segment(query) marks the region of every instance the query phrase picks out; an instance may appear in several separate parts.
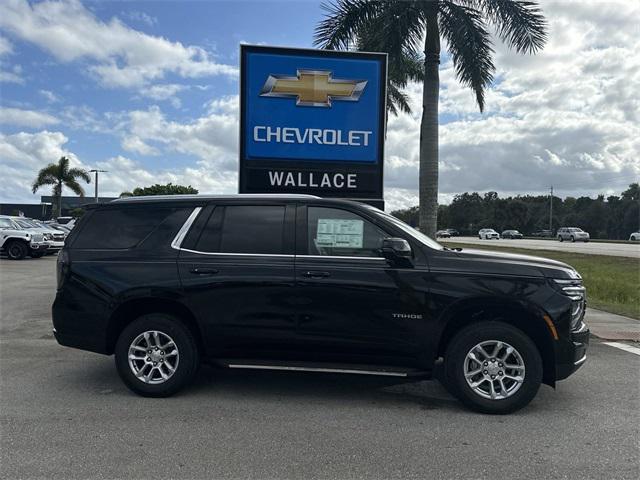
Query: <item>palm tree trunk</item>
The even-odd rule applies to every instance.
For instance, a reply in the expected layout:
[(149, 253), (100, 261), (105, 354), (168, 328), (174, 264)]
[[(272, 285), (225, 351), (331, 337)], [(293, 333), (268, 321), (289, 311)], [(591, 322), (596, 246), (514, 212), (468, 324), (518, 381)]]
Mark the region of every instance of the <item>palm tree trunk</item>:
[(61, 208), (62, 200), (62, 181), (59, 181), (59, 182), (54, 191), (55, 191), (57, 207), (57, 215), (56, 217), (62, 216)]
[(425, 72), (423, 88), (423, 108), (421, 124), (420, 143), (419, 199), (419, 223), (421, 231), (429, 236), (435, 237), (437, 226), (438, 190), (438, 111), (439, 89), (440, 39), (437, 17), (437, 2), (433, 2), (426, 24), (425, 55)]

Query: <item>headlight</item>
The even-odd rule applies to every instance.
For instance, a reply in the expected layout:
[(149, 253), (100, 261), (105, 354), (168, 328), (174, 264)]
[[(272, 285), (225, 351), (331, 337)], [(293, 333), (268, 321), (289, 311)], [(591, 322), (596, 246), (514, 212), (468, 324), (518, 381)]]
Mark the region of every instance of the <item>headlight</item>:
[(584, 316), (586, 305), (586, 290), (581, 280), (575, 280), (553, 279), (556, 285), (564, 295), (568, 296), (571, 300), (571, 328), (572, 330), (578, 327)]
[(50, 233), (44, 233), (44, 235), (43, 235), (45, 240), (51, 240), (53, 239), (53, 235)]

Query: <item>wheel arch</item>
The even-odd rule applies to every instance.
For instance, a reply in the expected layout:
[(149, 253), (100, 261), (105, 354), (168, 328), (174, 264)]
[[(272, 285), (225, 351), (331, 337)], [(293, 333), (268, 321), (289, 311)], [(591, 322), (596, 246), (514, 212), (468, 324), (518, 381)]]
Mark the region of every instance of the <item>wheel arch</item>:
[(154, 313), (169, 314), (178, 318), (187, 326), (194, 336), (198, 344), (200, 352), (204, 352), (204, 342), (201, 329), (194, 315), (185, 305), (178, 301), (171, 299), (152, 297), (139, 297), (141, 298), (130, 299), (119, 305), (114, 311), (110, 317), (107, 328), (106, 343), (107, 354), (114, 353), (115, 346), (119, 336), (125, 327), (137, 318), (143, 315)]
[(441, 318), (442, 329), (438, 338), (437, 353), (436, 358), (444, 357), (448, 345), (458, 331), (471, 324), (486, 321), (500, 321), (511, 325), (519, 329), (532, 339), (538, 349), (543, 361), (543, 382), (554, 387), (556, 378), (554, 344), (554, 334), (545, 320), (544, 313), (534, 306), (513, 299), (476, 298), (457, 303), (445, 312)]

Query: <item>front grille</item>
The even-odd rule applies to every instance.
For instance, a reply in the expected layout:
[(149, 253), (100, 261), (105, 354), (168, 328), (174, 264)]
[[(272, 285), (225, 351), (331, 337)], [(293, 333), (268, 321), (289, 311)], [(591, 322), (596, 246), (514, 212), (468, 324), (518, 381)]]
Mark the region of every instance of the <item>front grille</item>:
[(35, 233), (33, 234), (32, 235), (32, 241), (35, 242), (42, 242), (44, 238), (43, 234)]
[(64, 241), (64, 234), (53, 234), (53, 239), (56, 241)]

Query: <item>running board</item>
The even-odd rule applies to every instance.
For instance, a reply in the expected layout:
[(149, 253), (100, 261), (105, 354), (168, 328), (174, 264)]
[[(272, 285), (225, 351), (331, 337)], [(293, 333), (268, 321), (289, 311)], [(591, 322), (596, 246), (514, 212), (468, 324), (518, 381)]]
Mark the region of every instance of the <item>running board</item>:
[(255, 363), (241, 363), (223, 362), (224, 366), (235, 369), (270, 370), (291, 371), (298, 371), (324, 373), (336, 373), (383, 376), (402, 377), (424, 376), (428, 375), (428, 372), (414, 369), (403, 369), (401, 368), (395, 369), (391, 367), (378, 367), (370, 366), (359, 368), (356, 366), (317, 366), (298, 364), (277, 364)]

